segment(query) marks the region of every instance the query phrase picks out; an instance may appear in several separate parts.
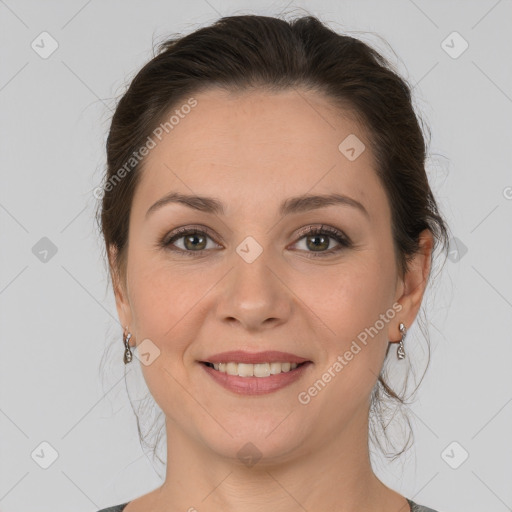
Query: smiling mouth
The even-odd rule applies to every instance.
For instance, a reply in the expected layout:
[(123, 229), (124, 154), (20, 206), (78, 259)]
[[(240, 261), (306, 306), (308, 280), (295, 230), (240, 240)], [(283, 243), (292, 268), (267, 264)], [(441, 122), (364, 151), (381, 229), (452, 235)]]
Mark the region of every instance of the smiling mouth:
[(231, 362), (221, 363), (204, 362), (201, 363), (221, 373), (234, 376), (245, 377), (256, 377), (263, 378), (284, 373), (292, 372), (305, 365), (311, 363), (311, 361), (307, 361), (302, 363), (278, 362), (252, 364)]

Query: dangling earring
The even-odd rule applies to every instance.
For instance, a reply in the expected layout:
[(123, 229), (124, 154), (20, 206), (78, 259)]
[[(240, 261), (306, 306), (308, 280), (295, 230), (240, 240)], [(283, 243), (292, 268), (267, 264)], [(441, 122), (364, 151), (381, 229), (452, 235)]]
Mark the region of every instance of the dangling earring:
[(403, 341), (404, 341), (407, 331), (406, 326), (402, 323), (399, 324), (399, 329), (402, 335), (402, 337), (399, 343), (399, 345), (397, 349), (397, 357), (400, 361), (401, 360), (405, 358), (405, 353)]
[(125, 347), (124, 358), (124, 363), (127, 364), (131, 362), (133, 357), (132, 354), (131, 349), (129, 345), (129, 340), (131, 339), (132, 335), (132, 334), (128, 332), (127, 334), (123, 333), (123, 342)]

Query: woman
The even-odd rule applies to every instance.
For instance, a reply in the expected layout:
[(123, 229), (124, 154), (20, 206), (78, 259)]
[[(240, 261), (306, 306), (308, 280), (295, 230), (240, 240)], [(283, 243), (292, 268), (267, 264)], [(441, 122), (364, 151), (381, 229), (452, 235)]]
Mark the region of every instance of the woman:
[(446, 248), (447, 228), (439, 213), (425, 173), (425, 141), (411, 103), (410, 89), (380, 55), (361, 41), (333, 32), (313, 16), (288, 21), (263, 16), (233, 16), (162, 45), (161, 50), (137, 75), (115, 109), (107, 144), (108, 168), (101, 207), (101, 223), (123, 335), (125, 363), (131, 365), (135, 346), (149, 390), (166, 417), (167, 463), (165, 482), (152, 492), (104, 512), (267, 510), (433, 512), (384, 485), (372, 471), (368, 446), (370, 415), (386, 395), (400, 401), (384, 378), (383, 365), (392, 357), (407, 364), (406, 334), (417, 316), (431, 271), (435, 247)]

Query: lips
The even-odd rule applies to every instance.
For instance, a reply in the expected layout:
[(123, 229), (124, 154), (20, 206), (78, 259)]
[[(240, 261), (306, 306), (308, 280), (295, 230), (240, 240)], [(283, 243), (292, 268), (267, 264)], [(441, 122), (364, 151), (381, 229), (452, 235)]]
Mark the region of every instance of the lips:
[(280, 351), (266, 351), (253, 353), (242, 351), (227, 351), (209, 356), (200, 362), (207, 363), (226, 363), (231, 362), (251, 364), (257, 364), (277, 362), (285, 363), (287, 362), (299, 364), (310, 361), (306, 358), (300, 357), (294, 354)]
[(313, 364), (310, 360), (298, 365), (295, 369), (266, 376), (247, 376), (233, 375), (217, 370), (208, 365), (213, 363), (204, 363), (198, 364), (202, 369), (213, 381), (232, 393), (248, 396), (269, 394), (290, 386), (308, 374), (308, 369)]

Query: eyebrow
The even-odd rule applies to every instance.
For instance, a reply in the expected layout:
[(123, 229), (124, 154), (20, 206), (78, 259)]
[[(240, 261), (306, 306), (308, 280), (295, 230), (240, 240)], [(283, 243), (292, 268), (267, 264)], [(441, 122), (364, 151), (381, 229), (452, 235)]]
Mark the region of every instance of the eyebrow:
[[(323, 195), (311, 195), (307, 194), (289, 198), (282, 202), (279, 209), (279, 213), (281, 217), (322, 208), (333, 205), (337, 205), (354, 207), (362, 213), (369, 219), (369, 214), (365, 207), (358, 201), (348, 196), (335, 193)], [(193, 209), (204, 212), (219, 215), (225, 215), (223, 203), (217, 199), (208, 196), (188, 195), (176, 192), (171, 192), (154, 203), (147, 211), (145, 216), (146, 218), (152, 213), (166, 205), (171, 204), (181, 204)]]

